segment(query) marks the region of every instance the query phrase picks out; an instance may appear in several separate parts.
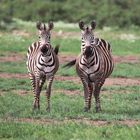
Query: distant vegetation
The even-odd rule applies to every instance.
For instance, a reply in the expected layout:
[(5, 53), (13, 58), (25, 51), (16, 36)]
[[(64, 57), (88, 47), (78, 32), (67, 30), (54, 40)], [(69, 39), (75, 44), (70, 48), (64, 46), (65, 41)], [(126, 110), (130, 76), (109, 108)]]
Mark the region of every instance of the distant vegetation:
[(92, 21), (90, 20), (95, 19), (98, 23), (98, 27), (102, 28), (104, 26), (113, 26), (124, 27), (128, 27), (132, 25), (140, 26), (140, 17), (139, 15), (140, 11), (139, 4), (140, 6), (140, 1), (138, 0), (85, 0), (87, 1), (79, 0), (40, 0), (42, 1), (36, 0), (1, 0), (0, 3), (0, 26), (1, 28), (5, 28), (6, 23), (10, 23), (12, 21), (13, 17), (28, 21), (34, 21), (39, 20), (46, 21), (50, 20), (57, 21), (61, 21), (73, 23), (77, 23), (78, 21), (82, 19), (87, 22)]

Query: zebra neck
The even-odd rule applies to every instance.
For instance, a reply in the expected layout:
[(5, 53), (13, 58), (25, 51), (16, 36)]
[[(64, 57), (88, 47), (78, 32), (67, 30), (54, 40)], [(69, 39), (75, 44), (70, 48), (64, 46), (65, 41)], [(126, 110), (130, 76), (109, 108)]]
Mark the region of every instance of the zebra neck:
[(51, 52), (49, 53), (47, 54), (49, 55), (41, 55), (40, 57), (41, 61), (45, 63), (48, 63), (53, 60), (52, 59), (53, 56)]
[(83, 62), (87, 64), (88, 66), (88, 64), (93, 65), (98, 63), (98, 53), (95, 47), (94, 46), (92, 53), (90, 57), (86, 58), (85, 55), (84, 56), (82, 51), (82, 58), (81, 56), (82, 62)]

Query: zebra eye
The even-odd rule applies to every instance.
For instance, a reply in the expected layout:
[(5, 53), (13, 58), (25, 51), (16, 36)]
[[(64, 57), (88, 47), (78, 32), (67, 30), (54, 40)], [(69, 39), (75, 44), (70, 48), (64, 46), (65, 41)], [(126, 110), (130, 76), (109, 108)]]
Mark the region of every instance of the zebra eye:
[(41, 38), (39, 35), (39, 40)]

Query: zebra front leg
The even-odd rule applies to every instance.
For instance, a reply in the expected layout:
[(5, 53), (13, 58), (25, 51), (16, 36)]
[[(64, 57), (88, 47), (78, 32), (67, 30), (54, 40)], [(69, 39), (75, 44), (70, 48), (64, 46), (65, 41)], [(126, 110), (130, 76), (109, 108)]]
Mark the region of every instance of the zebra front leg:
[(89, 108), (90, 110), (89, 101), (89, 97), (88, 84), (86, 80), (85, 79), (81, 77), (81, 80), (83, 84), (84, 92), (85, 105), (84, 106), (84, 112), (88, 112)]
[(47, 107), (46, 109), (49, 113), (50, 111), (50, 100), (51, 92), (51, 88), (54, 76), (53, 78), (53, 76), (49, 78), (48, 83), (47, 89), (46, 92), (47, 103)]
[(91, 106), (91, 101), (93, 90), (93, 84), (92, 83), (88, 83), (88, 89), (89, 93), (88, 102), (88, 107), (90, 110)]
[(31, 81), (32, 88), (34, 95), (33, 108), (34, 110), (36, 107), (36, 79), (34, 75), (30, 73), (29, 72), (29, 77)]
[(95, 105), (96, 103), (95, 107), (96, 111), (97, 112), (101, 111), (100, 100), (99, 93), (100, 95), (101, 85), (96, 85), (95, 88), (94, 94), (95, 100)]
[(36, 83), (35, 82), (35, 76), (33, 74), (29, 73), (29, 77), (31, 81), (32, 89), (33, 93), (35, 94)]
[(40, 85), (39, 87), (40, 80), (38, 79), (34, 80), (36, 81), (35, 84), (36, 85), (35, 88), (34, 101), (33, 105), (33, 109), (37, 109), (35, 108), (40, 109), (40, 103), (39, 105), (40, 97)]

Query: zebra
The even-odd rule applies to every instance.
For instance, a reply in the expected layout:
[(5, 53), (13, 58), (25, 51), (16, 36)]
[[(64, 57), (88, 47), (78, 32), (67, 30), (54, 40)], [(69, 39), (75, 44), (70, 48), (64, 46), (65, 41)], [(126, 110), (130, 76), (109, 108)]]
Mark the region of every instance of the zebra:
[(94, 19), (91, 23), (91, 27), (87, 26), (86, 27), (83, 21), (80, 21), (79, 23), (79, 27), (81, 30), (82, 31), (81, 36), (81, 52), (79, 56), (75, 59), (68, 63), (63, 66), (66, 67), (70, 67), (74, 65), (76, 65), (76, 71), (82, 82), (84, 90), (84, 96), (85, 100), (84, 111), (86, 112), (90, 110), (91, 106), (91, 102), (92, 94), (94, 95), (95, 99), (95, 106), (96, 112), (97, 112), (101, 111), (100, 100), (99, 94), (100, 94), (101, 87), (102, 87), (104, 83), (106, 78), (110, 76), (112, 72), (114, 67), (114, 62), (111, 53), (111, 48), (110, 44), (106, 41), (102, 39), (98, 38), (95, 38), (93, 31), (95, 29), (96, 25), (96, 21)]
[(49, 113), (50, 109), (50, 104), (51, 88), (55, 73), (56, 73), (59, 67), (59, 61), (57, 55), (59, 50), (59, 46), (56, 46), (54, 50), (52, 46), (51, 47), (50, 40), (51, 34), (50, 32), (53, 28), (54, 27), (53, 22), (48, 22), (48, 27), (43, 23), (39, 21), (39, 22), (36, 23), (36, 27), (38, 30), (39, 37), (39, 41), (32, 43), (33, 44), (29, 46), (27, 54), (27, 61), (26, 63), (27, 67), (33, 90), (34, 96), (33, 109), (40, 109), (40, 102), (39, 104), (40, 98), (40, 93), (42, 88), (47, 78), (48, 83), (47, 84), (46, 94), (47, 100), (47, 107), (46, 109)]

